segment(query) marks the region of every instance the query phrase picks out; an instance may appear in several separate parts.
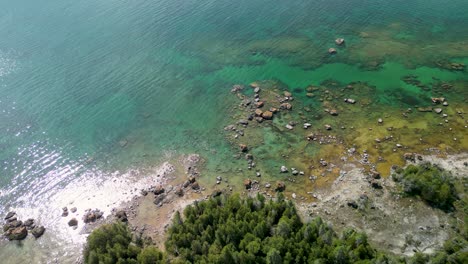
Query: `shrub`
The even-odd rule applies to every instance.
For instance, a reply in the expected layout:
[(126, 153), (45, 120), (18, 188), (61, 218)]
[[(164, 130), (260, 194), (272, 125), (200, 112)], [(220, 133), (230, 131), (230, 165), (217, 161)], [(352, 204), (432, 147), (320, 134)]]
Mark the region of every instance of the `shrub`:
[(410, 165), (399, 175), (392, 178), (394, 179), (402, 184), (403, 190), (406, 194), (420, 197), (431, 205), (444, 210), (449, 210), (453, 208), (453, 204), (458, 198), (450, 173), (434, 165), (426, 163), (421, 165)]

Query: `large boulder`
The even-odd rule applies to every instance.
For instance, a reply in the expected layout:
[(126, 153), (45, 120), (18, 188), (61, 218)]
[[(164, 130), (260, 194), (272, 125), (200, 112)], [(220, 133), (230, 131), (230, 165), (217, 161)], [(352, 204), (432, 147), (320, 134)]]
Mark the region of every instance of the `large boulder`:
[(21, 226), (13, 229), (8, 230), (7, 234), (6, 235), (9, 240), (22, 240), (26, 238), (28, 233), (26, 228), (25, 226)]

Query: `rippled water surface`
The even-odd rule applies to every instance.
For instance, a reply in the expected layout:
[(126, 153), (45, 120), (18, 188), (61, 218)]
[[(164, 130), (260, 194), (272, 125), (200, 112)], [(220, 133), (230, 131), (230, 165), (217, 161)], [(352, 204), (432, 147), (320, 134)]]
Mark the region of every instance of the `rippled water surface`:
[[(228, 160), (234, 153), (223, 137), (222, 127), (230, 122), (228, 108), (235, 98), (228, 92), (234, 83), (246, 84), (260, 79), (278, 79), (293, 89), (332, 79), (342, 82), (365, 81), (378, 87), (376, 97), (393, 91), (417, 98), (421, 93), (401, 84), (400, 77), (409, 74), (417, 74), (423, 82), (435, 77), (446, 81), (459, 80), (467, 82), (466, 72), (449, 71), (436, 63), (454, 61), (468, 63), (468, 1), (408, 0), (351, 0), (282, 1), (278, 0), (140, 0), (132, 1), (110, 0), (55, 0), (43, 1), (21, 0), (12, 1), (0, 0), (0, 144), (0, 216), (13, 209), (23, 218), (34, 217), (49, 229), (39, 241), (30, 238), (21, 243), (0, 241), (0, 258), (8, 263), (73, 263), (80, 254), (79, 247), (84, 238), (68, 228), (60, 216), (61, 206), (74, 204), (80, 210), (97, 206), (107, 212), (121, 198), (129, 196), (127, 183), (153, 172), (144, 170), (178, 154), (197, 152), (208, 160), (208, 168), (214, 170), (236, 165)], [(338, 49), (338, 56), (329, 56), (327, 51), (337, 37), (345, 37), (347, 47)]]

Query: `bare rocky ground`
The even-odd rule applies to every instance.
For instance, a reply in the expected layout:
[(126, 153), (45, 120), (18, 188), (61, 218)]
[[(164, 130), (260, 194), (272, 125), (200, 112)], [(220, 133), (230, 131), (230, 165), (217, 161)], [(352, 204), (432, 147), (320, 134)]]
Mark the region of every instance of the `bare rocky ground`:
[(167, 228), (171, 225), (173, 216), (176, 211), (182, 212), (185, 207), (197, 200), (201, 200), (207, 198), (205, 193), (209, 193), (196, 181), (199, 176), (198, 168), (203, 162), (199, 156), (195, 154), (191, 154), (179, 158), (167, 164), (168, 168), (161, 177), (166, 180), (159, 186), (149, 186), (141, 191), (141, 195), (137, 195), (129, 202), (114, 210), (114, 215), (120, 211), (125, 211), (130, 228), (144, 238), (150, 238), (156, 246), (163, 249)]
[[(353, 165), (348, 165), (342, 172), (340, 177), (332, 184), (331, 188), (316, 190), (317, 203), (299, 203), (299, 212), (305, 220), (318, 216), (331, 223), (338, 232), (350, 227), (363, 231), (367, 234), (370, 242), (381, 249), (397, 254), (411, 255), (417, 251), (431, 253), (442, 245), (456, 230), (455, 224), (458, 220), (456, 215), (432, 208), (417, 198), (402, 197), (397, 190), (395, 182), (391, 178), (379, 179), (381, 188), (375, 188), (369, 183), (369, 179), (362, 170)], [(463, 154), (444, 158), (433, 156), (424, 156), (421, 162), (426, 161), (439, 165), (457, 177), (466, 177), (468, 173), (468, 167), (464, 163), (468, 161), (468, 154)]]
[[(373, 245), (383, 250), (397, 254), (411, 255), (417, 251), (428, 253), (434, 252), (438, 248), (452, 235), (456, 232), (457, 215), (432, 208), (417, 198), (402, 197), (396, 184), (390, 177), (373, 179), (366, 170), (360, 168), (358, 164), (347, 164), (341, 167), (340, 176), (329, 186), (316, 189), (313, 194), (315, 202), (306, 202), (302, 200), (295, 200), (300, 215), (306, 221), (319, 216), (331, 224), (338, 233), (349, 227), (365, 232)], [(167, 228), (171, 225), (173, 216), (176, 211), (182, 212), (185, 207), (197, 200), (202, 200), (221, 192), (216, 189), (206, 189), (198, 184), (197, 178), (199, 174), (198, 169), (203, 163), (199, 156), (193, 155), (184, 156), (165, 165), (169, 168), (160, 177), (166, 180), (159, 186), (149, 186), (129, 202), (114, 210), (114, 215), (119, 211), (125, 210), (131, 229), (143, 237), (150, 238), (155, 245), (163, 249)], [(449, 171), (456, 177), (466, 177), (468, 173), (468, 168), (465, 164), (468, 160), (468, 153), (446, 157), (430, 156), (422, 156), (422, 161), (416, 159), (415, 163), (427, 161), (436, 164)], [(253, 188), (244, 194), (251, 195), (264, 191)]]

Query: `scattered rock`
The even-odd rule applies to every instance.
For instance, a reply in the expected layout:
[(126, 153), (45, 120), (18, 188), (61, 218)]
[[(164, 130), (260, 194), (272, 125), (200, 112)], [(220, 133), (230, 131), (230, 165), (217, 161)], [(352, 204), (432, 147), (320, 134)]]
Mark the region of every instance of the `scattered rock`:
[(420, 112), (432, 112), (432, 107), (419, 107), (416, 109)]
[(337, 116), (338, 115), (338, 111), (335, 109), (333, 109), (329, 111), (329, 114), (333, 116)]
[(44, 234), (45, 230), (45, 227), (43, 226), (37, 226), (33, 229), (32, 229), (31, 233), (36, 239), (40, 237)]
[(372, 180), (371, 183), (371, 187), (375, 189), (381, 189), (383, 188), (381, 184), (379, 184), (381, 183), (375, 180)]
[(120, 148), (121, 146), (122, 148), (126, 146), (128, 143), (129, 142), (125, 139), (123, 139), (119, 141)]
[(311, 125), (310, 123), (309, 123), (304, 123), (303, 127), (306, 129), (312, 126)]
[(117, 211), (115, 215), (116, 219), (122, 222), (127, 222), (128, 220), (126, 212), (124, 210), (120, 210), (118, 211)]
[(78, 220), (75, 218), (73, 218), (69, 220), (68, 223), (69, 226), (77, 226), (78, 224)]
[(404, 153), (403, 157), (404, 157), (405, 160), (409, 160), (410, 161), (415, 162), (415, 153)]
[(192, 189), (195, 190), (199, 190), (200, 188), (200, 184), (199, 186), (198, 182), (194, 182), (191, 186)]
[(297, 195), (295, 193), (291, 193), (293, 194), (291, 195), (293, 199), (296, 199)]
[(280, 169), (281, 173), (285, 173), (289, 171), (288, 170), (287, 167), (283, 165), (283, 167), (282, 165)]
[(379, 124), (382, 124), (383, 123), (383, 119), (381, 118), (380, 118), (377, 120)]
[(12, 211), (8, 212), (4, 219), (7, 220), (11, 218), (16, 215), (16, 212)]
[(434, 112), (438, 114), (442, 113), (443, 109), (442, 111), (442, 108), (436, 108), (435, 107)]
[(244, 86), (242, 85), (233, 85), (232, 89), (231, 90), (232, 93), (235, 93), (240, 91), (244, 89)]
[(284, 182), (280, 181), (278, 181), (276, 185), (275, 191), (280, 192), (284, 191), (286, 187)]
[(354, 208), (352, 209), (357, 209), (358, 207), (358, 203), (357, 205), (356, 201), (352, 200), (348, 200), (350, 201), (347, 201), (347, 204), (348, 206)]
[(155, 195), (159, 195), (165, 192), (165, 190), (161, 185), (159, 186), (155, 188), (154, 188), (153, 192)]
[(381, 177), (381, 176), (379, 172), (375, 170), (371, 170), (370, 173), (371, 177), (375, 179), (380, 179)]
[(356, 100), (348, 98), (347, 98), (343, 100), (345, 101), (343, 102), (346, 102), (350, 104), (355, 104), (356, 102)]
[(83, 221), (86, 223), (94, 222), (95, 221), (99, 219), (103, 216), (103, 214), (100, 210), (96, 209), (97, 210), (88, 210), (83, 217)]
[(183, 188), (182, 187), (178, 187), (175, 192), (175, 194), (179, 196), (180, 197), (182, 197), (184, 194)]
[(289, 98), (290, 97), (293, 95), (289, 92), (287, 91), (284, 91), (284, 96)]
[(344, 44), (345, 40), (342, 38), (337, 38), (335, 41), (335, 42), (337, 45), (341, 45)]
[(334, 48), (329, 48), (328, 51), (329, 54), (336, 54), (337, 52), (338, 51)]
[(266, 183), (265, 186), (265, 188), (271, 188), (271, 184), (270, 183)]
[(262, 116), (264, 119), (271, 120), (273, 116), (273, 113), (270, 111), (266, 111), (262, 113)]
[[(242, 119), (238, 121), (239, 124), (244, 125), (248, 125), (248, 121), (244, 119)], [(233, 130), (232, 128), (231, 130)]]
[(75, 213), (77, 210), (77, 208), (75, 207), (73, 207), (69, 210), (73, 213)]
[(29, 227), (33, 225), (34, 223), (34, 219), (30, 218), (26, 220), (23, 224), (24, 226)]
[(248, 149), (247, 145), (243, 144), (239, 144), (240, 150), (243, 152), (247, 152), (248, 150)]
[(245, 181), (244, 179), (244, 187), (247, 189), (251, 189), (252, 181), (250, 179), (246, 179)]
[(331, 125), (327, 124), (324, 126), (326, 130), (331, 130), (332, 129)]
[(255, 103), (256, 107), (259, 108), (263, 107), (264, 106), (264, 102), (263, 101), (259, 101)]
[(445, 101), (445, 98), (441, 97), (439, 98), (431, 98), (432, 102), (436, 104), (437, 104), (441, 103)]
[(260, 91), (260, 87), (255, 87), (254, 89), (254, 93), (259, 93)]
[(68, 213), (68, 208), (67, 207), (63, 207), (62, 210), (62, 217), (64, 217), (68, 216), (69, 212)]
[(261, 111), (263, 110), (257, 109), (255, 111), (255, 116), (262, 116), (263, 112)]
[(294, 127), (289, 124), (288, 123), (285, 127), (290, 130), (294, 129), (292, 128)]
[(282, 103), (280, 106), (280, 108), (286, 110), (290, 110), (292, 109), (292, 105), (289, 103)]

